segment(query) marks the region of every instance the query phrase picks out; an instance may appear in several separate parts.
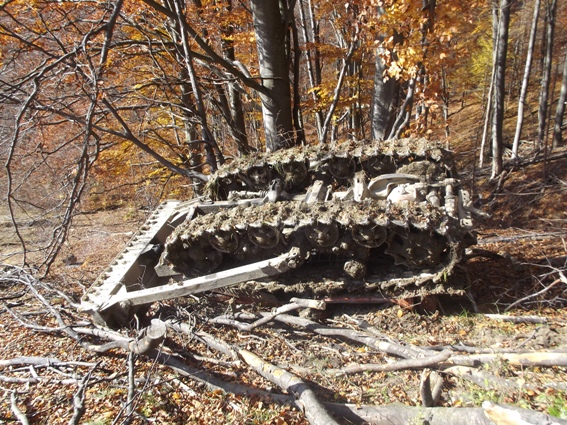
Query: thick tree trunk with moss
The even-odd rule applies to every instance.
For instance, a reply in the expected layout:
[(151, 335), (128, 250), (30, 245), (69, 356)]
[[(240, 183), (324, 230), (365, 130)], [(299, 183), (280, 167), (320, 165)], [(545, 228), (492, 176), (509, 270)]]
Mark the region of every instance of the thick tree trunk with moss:
[(285, 10), (281, 5), (279, 0), (251, 0), (250, 5), (252, 12), (258, 52), (260, 76), (262, 81), (262, 85), (267, 89), (267, 94), (261, 94), (263, 116), (266, 141), (266, 150), (275, 151), (292, 145), (294, 137), (289, 70), (289, 56), (286, 50), (287, 42), (286, 43)]

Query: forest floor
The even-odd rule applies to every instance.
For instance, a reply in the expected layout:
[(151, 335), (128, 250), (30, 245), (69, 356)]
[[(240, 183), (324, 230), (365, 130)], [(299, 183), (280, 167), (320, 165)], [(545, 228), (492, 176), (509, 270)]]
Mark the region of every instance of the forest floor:
[[(467, 279), (468, 297), (439, 299), (439, 310), (424, 313), (395, 304), (334, 305), (313, 320), (335, 327), (360, 330), (364, 323), (368, 332), (409, 347), (440, 351), (441, 347), (469, 347), (469, 353), (537, 353), (550, 350), (567, 350), (567, 210), (565, 206), (567, 187), (567, 165), (563, 160), (549, 162), (545, 179), (542, 162), (509, 172), (496, 191), (499, 182), (489, 182), (485, 175), (476, 176), (475, 191), (483, 195), (482, 208), (492, 216), (478, 224), (478, 242), (458, 278)], [(257, 395), (250, 397), (209, 388), (194, 378), (184, 377), (150, 357), (138, 356), (132, 369), (127, 352), (116, 349), (102, 355), (87, 350), (60, 330), (48, 308), (22, 279), (0, 280), (0, 424), (17, 422), (13, 406), (17, 406), (33, 424), (63, 424), (72, 421), (75, 400), (83, 398), (85, 413), (80, 423), (94, 425), (121, 423), (202, 424), (307, 424), (306, 418), (295, 406)], [(166, 318), (175, 308), (198, 332), (205, 332), (235, 347), (246, 349), (306, 380), (321, 401), (362, 405), (420, 405), (421, 370), (336, 374), (332, 372), (351, 364), (392, 362), (392, 357), (369, 347), (275, 322), (246, 332), (208, 322), (210, 318), (238, 308), (249, 312), (270, 311), (270, 307), (236, 304), (207, 294), (183, 300), (155, 305), (149, 313)], [(82, 214), (75, 222), (68, 242), (50, 276), (41, 281), (49, 286), (37, 286), (38, 292), (56, 308), (66, 322), (86, 326), (90, 317), (78, 313), (71, 302), (78, 300), (146, 218), (143, 211), (123, 208)], [(475, 383), (455, 373), (443, 373), (445, 384), (437, 405), (444, 407), (479, 407), (486, 401), (528, 408), (567, 419), (567, 370), (566, 366), (519, 365), (502, 355), (481, 367), (488, 379)], [(259, 376), (241, 361), (216, 352), (197, 339), (173, 331), (162, 350), (167, 353), (182, 353), (188, 364), (225, 381), (275, 393), (282, 393), (273, 383)], [(539, 318), (536, 324), (527, 320), (516, 323), (495, 319), (490, 313)], [(1, 228), (3, 248), (14, 240), (7, 224)], [(49, 363), (32, 365), (29, 358), (50, 358)], [(7, 360), (28, 356), (20, 362), (7, 364)], [(134, 387), (129, 383), (128, 374), (133, 371)], [(126, 404), (130, 398), (133, 414)]]

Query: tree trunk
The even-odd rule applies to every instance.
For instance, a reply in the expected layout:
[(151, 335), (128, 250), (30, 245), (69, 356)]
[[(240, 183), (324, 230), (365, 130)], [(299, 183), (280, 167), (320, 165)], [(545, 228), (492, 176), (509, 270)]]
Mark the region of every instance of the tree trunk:
[(292, 109), (289, 72), (289, 62), (286, 50), (286, 29), (284, 25), (285, 20), (283, 14), (286, 10), (281, 7), (279, 0), (251, 0), (250, 7), (252, 12), (259, 60), (259, 67), (262, 84), (267, 90), (267, 94), (260, 93), (267, 151), (275, 151), (293, 145), (293, 134)]
[[(307, 11), (308, 15), (306, 18), (303, 2), (299, 1), (299, 9), (303, 41), (306, 45), (311, 44), (311, 47), (305, 49), (307, 73), (309, 78), (310, 88), (314, 89), (321, 84), (321, 76), (320, 53), (317, 46), (319, 42), (319, 24), (315, 19), (311, 1), (307, 1)], [(322, 130), (323, 126), (323, 112), (318, 108), (315, 112), (315, 117), (319, 139), (321, 141)], [(311, 90), (311, 95), (316, 106), (320, 99), (317, 90)]]
[(373, 97), (372, 102), (371, 120), (372, 138), (379, 140), (385, 139), (389, 133), (392, 125), (393, 103), (397, 81), (391, 78), (385, 80), (384, 75), (386, 69), (384, 61), (380, 54), (384, 52), (384, 49), (379, 47), (376, 52), (375, 68)]
[(173, 2), (177, 18), (177, 25), (179, 29), (181, 38), (181, 49), (183, 53), (183, 64), (190, 79), (192, 89), (196, 107), (202, 130), (202, 136), (205, 143), (205, 147), (207, 158), (207, 162), (213, 172), (218, 168), (217, 161), (221, 164), (225, 161), (207, 122), (207, 115), (202, 96), (201, 89), (197, 80), (197, 76), (195, 72), (192, 53), (187, 36), (186, 23), (184, 16), (183, 3), (178, 0)]
[(350, 46), (346, 57), (342, 65), (334, 92), (333, 101), (326, 116), (325, 121), (323, 125), (320, 138), (320, 142), (324, 144), (326, 141), (327, 136), (332, 117), (337, 107), (340, 96), (341, 89), (344, 81), (349, 63), (356, 48), (357, 40), (355, 39)]
[(565, 104), (567, 100), (567, 48), (566, 51), (563, 69), (563, 75), (558, 103), (555, 118), (553, 136), (553, 148), (559, 148), (563, 144), (562, 133), (563, 117), (565, 109)]
[(539, 16), (540, 0), (536, 0), (534, 7), (534, 10), (530, 35), (524, 72), (518, 106), (518, 113), (516, 129), (513, 143), (512, 154), (513, 159), (517, 159), (518, 155), (519, 142), (523, 125), (523, 117), (524, 107), (532, 64), (535, 41), (537, 32), (537, 25)]
[[(241, 95), (237, 88), (237, 83), (229, 82), (227, 86), (230, 119), (229, 124), (231, 134), (234, 137), (240, 153), (248, 153), (249, 149)], [(232, 40), (234, 33), (234, 28), (231, 24), (221, 28), (224, 35), (222, 42), (223, 53), (226, 58), (233, 63), (235, 62), (234, 43)], [(226, 7), (230, 12), (232, 9), (232, 0), (227, 0)]]
[(551, 78), (553, 45), (555, 22), (555, 15), (557, 0), (546, 0), (545, 4), (546, 16), (546, 21), (545, 50), (543, 71), (539, 101), (538, 118), (539, 121), (537, 142), (538, 146), (543, 147), (546, 137), (547, 120), (549, 96), (549, 90)]
[(502, 173), (503, 166), (503, 132), (504, 110), (505, 88), (505, 78), (507, 51), (509, 22), (510, 20), (510, 10), (511, 0), (501, 0), (500, 5), (497, 36), (497, 42), (495, 46), (495, 64), (494, 87), (494, 105), (492, 129), (492, 180)]
[(408, 127), (412, 111), (416, 85), (417, 81), (416, 82), (416, 77), (409, 79), (408, 86), (405, 100), (400, 108), (398, 115), (389, 134), (388, 139), (398, 139), (404, 129)]

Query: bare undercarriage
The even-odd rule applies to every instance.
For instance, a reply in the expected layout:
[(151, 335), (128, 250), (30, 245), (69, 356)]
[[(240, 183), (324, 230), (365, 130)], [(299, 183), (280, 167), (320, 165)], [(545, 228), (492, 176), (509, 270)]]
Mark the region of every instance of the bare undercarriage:
[(462, 289), (448, 284), (447, 279), (461, 260), (466, 247), (473, 242), (471, 213), (475, 213), (468, 192), (462, 188), (449, 153), (423, 139), (404, 139), (384, 142), (350, 142), (331, 148), (302, 147), (236, 160), (216, 172), (207, 184), (204, 197), (185, 202), (171, 201), (162, 204), (105, 273), (94, 284), (83, 299), (82, 308), (92, 313), (98, 321), (113, 325), (124, 323), (142, 306), (153, 302), (286, 274), (286, 279), (276, 278), (281, 287), (300, 281), (307, 268), (337, 272), (342, 278), (338, 289), (349, 290), (355, 287), (400, 297), (409, 297), (443, 293), (454, 294), (462, 293)]

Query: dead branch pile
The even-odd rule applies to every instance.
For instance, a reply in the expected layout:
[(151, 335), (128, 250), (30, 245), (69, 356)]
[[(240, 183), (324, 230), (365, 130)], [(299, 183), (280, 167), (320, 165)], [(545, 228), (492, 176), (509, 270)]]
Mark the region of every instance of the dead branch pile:
[[(552, 368), (564, 371), (567, 366), (567, 349), (565, 345), (552, 350), (502, 349), (460, 345), (420, 346), (393, 338), (370, 324), (363, 318), (344, 314), (334, 321), (309, 318), (326, 309), (323, 301), (292, 299), (290, 303), (270, 311), (236, 311), (211, 317), (202, 317), (186, 309), (169, 310), (169, 317), (156, 318), (134, 329), (119, 332), (97, 326), (75, 313), (73, 300), (51, 286), (34, 278), (29, 270), (7, 265), (0, 270), (4, 322), (8, 316), (19, 326), (33, 332), (68, 338), (80, 348), (78, 354), (95, 353), (95, 361), (65, 360), (56, 357), (22, 356), (0, 359), (0, 380), (10, 398), (9, 404), (13, 418), (23, 424), (30, 422), (18, 400), (32, 386), (46, 381), (75, 388), (71, 403), (72, 414), (68, 424), (78, 424), (85, 415), (89, 386), (101, 381), (116, 381), (128, 387), (123, 406), (113, 423), (131, 423), (136, 417), (136, 402), (147, 388), (136, 379), (136, 361), (158, 362), (183, 380), (196, 381), (208, 388), (238, 395), (269, 397), (279, 403), (291, 403), (301, 410), (310, 424), (356, 423), (395, 424), (424, 423), (435, 424), (567, 424), (567, 421), (552, 417), (545, 413), (486, 400), (477, 407), (440, 407), (442, 397), (448, 399), (457, 397), (455, 382), (464, 382), (486, 391), (494, 389), (505, 394), (516, 391), (540, 391), (542, 385), (492, 373), (489, 365), (497, 363), (520, 369)], [(325, 384), (335, 389), (337, 380), (347, 377), (371, 381), (387, 378), (390, 372), (417, 371), (418, 376), (413, 405), (390, 404), (376, 405), (348, 402), (343, 396), (332, 400), (326, 395)], [(334, 356), (324, 365), (294, 364), (292, 355), (285, 361), (261, 348), (280, 342), (287, 352), (309, 357), (308, 349), (326, 350)], [(119, 375), (100, 366), (106, 355), (127, 357), (128, 375)], [(264, 388), (237, 377), (255, 375), (263, 377)], [(565, 383), (550, 381), (545, 386), (560, 389)], [(236, 331), (238, 337), (222, 337)], [(562, 271), (558, 279), (566, 284)], [(29, 310), (34, 299), (34, 310)], [(408, 388), (415, 384), (407, 381)]]

